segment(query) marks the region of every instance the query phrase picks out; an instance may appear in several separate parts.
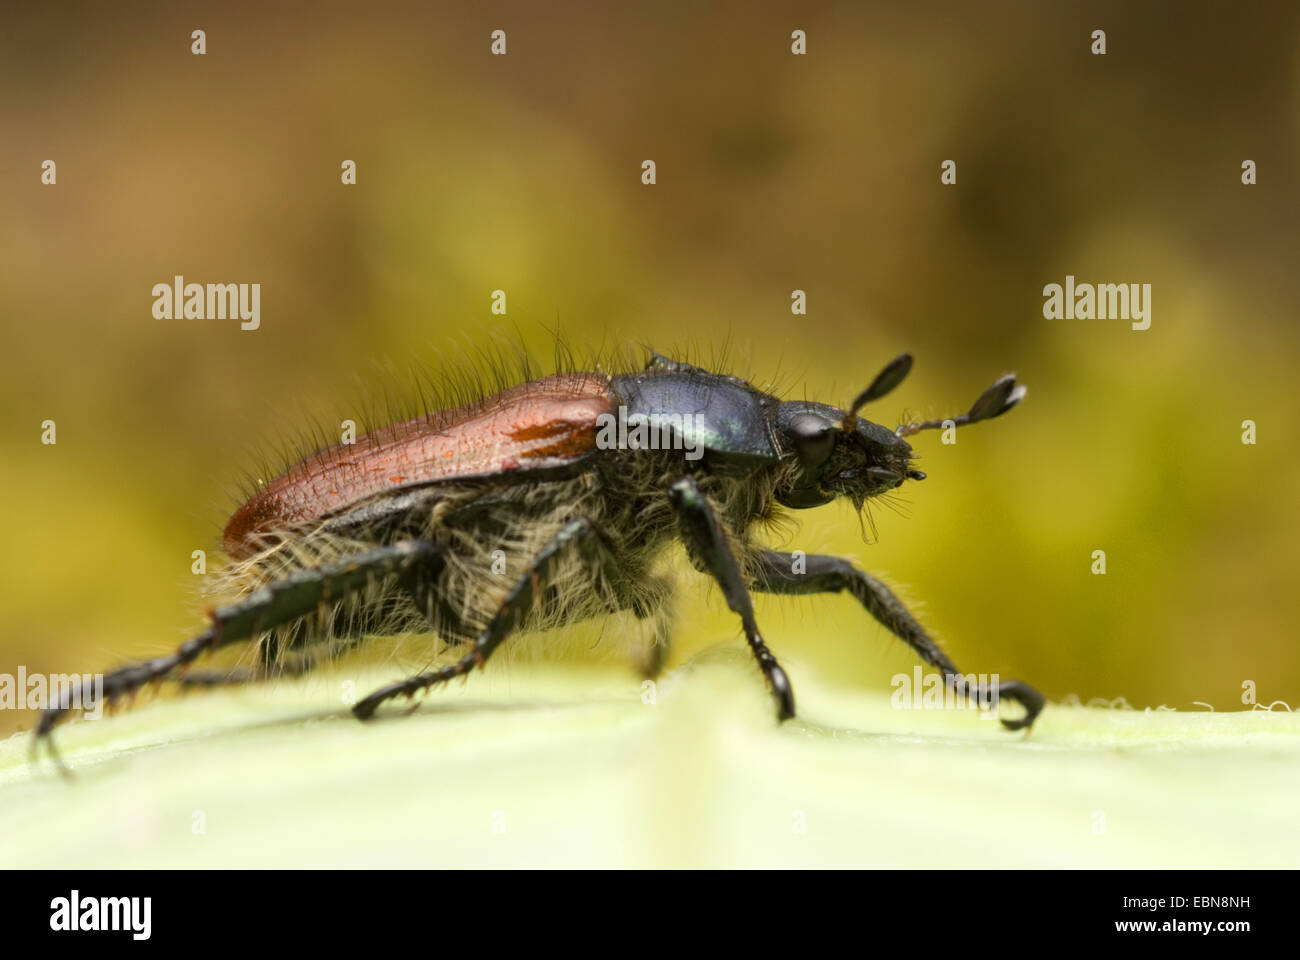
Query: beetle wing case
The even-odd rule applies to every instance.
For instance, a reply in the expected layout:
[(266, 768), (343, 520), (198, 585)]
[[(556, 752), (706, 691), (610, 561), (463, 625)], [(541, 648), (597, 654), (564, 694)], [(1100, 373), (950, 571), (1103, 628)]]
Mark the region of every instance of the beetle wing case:
[(348, 445), (335, 445), (302, 461), (266, 485), (233, 513), (225, 528), (223, 542), (227, 554), (238, 559), (256, 552), (258, 537), (268, 531), (309, 525), (379, 494), (451, 480), (488, 476), (499, 479), (517, 473), (521, 479), (580, 460), (596, 449), (597, 417), (614, 412), (615, 397), (607, 377), (592, 373), (563, 373), (525, 383), (474, 403), (374, 430)]

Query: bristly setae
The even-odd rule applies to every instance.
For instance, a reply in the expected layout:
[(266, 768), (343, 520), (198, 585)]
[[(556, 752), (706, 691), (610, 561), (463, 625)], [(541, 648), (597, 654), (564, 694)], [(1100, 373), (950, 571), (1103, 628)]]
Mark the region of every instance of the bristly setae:
[[(652, 353), (643, 370), (620, 374), (569, 370), (377, 430), (307, 457), (252, 493), (230, 518), (223, 539), (236, 600), (211, 612), (211, 626), (169, 654), (121, 667), (103, 679), (103, 698), (113, 700), (151, 683), (172, 680), (193, 686), (307, 670), (324, 650), (340, 650), (371, 636), (433, 630), (443, 641), (468, 647), (459, 660), (383, 687), (355, 704), (354, 715), (365, 720), (387, 699), (420, 691), (480, 667), (512, 633), (561, 626), (626, 610), (651, 625), (655, 645), (644, 669), (656, 673), (668, 641), (670, 581), (655, 572), (656, 559), (673, 540), (681, 540), (694, 567), (714, 579), (742, 626), (784, 721), (796, 712), (790, 682), (757, 628), (749, 593), (806, 594), (847, 591), (958, 690), (967, 681), (887, 586), (838, 557), (779, 553), (755, 543), (756, 530), (785, 509), (811, 509), (843, 496), (861, 510), (867, 501), (923, 477), (904, 438), (922, 430), (995, 418), (1015, 406), (1025, 393), (1010, 374), (996, 381), (963, 416), (886, 428), (858, 416), (863, 407), (894, 389), (911, 369), (910, 355), (894, 359), (846, 410), (822, 403), (780, 400), (745, 381)], [(199, 675), (188, 670), (199, 656), (238, 643), (255, 650), (254, 667), (242, 674)], [(1024, 717), (1001, 720), (1010, 729), (1028, 728), (1044, 706), (1042, 694), (1019, 681), (1003, 681), (992, 695), (1021, 703)], [(33, 745), (45, 740), (72, 700), (71, 695), (42, 714)]]

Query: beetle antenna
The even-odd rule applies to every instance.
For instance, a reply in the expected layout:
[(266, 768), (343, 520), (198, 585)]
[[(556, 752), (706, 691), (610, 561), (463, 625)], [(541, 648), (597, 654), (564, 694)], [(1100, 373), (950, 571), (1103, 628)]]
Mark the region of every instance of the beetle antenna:
[(855, 398), (840, 427), (845, 431), (851, 431), (856, 424), (858, 411), (868, 403), (886, 395), (898, 386), (911, 370), (913, 360), (911, 354), (903, 353), (886, 365), (867, 388)]
[(997, 380), (977, 399), (968, 412), (956, 417), (918, 422), (901, 425), (895, 431), (897, 436), (905, 437), (927, 429), (941, 428), (946, 425), (961, 426), (1000, 416), (1016, 406), (1025, 396), (1027, 389), (1024, 385), (1017, 385), (1014, 374), (1007, 374)]

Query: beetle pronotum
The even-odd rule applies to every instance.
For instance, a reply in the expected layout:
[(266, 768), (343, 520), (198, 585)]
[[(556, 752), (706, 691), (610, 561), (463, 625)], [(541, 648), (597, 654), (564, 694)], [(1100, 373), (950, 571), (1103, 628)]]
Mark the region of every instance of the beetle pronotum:
[[(231, 644), (256, 643), (260, 661), (272, 672), (306, 671), (320, 645), (347, 646), (370, 636), (424, 629), (468, 648), (458, 660), (380, 688), (355, 704), (353, 714), (365, 720), (387, 699), (415, 693), (479, 668), (513, 632), (564, 625), (622, 610), (654, 622), (656, 646), (646, 672), (658, 670), (667, 639), (669, 583), (653, 572), (654, 561), (673, 540), (681, 540), (693, 565), (717, 583), (769, 685), (780, 721), (796, 713), (791, 684), (758, 628), (749, 593), (806, 594), (846, 591), (954, 686), (963, 675), (886, 585), (837, 556), (809, 555), (798, 573), (791, 556), (758, 545), (754, 528), (784, 508), (805, 510), (845, 496), (857, 507), (910, 481), (923, 480), (904, 437), (949, 423), (959, 426), (1000, 416), (1025, 396), (1011, 374), (998, 379), (962, 416), (886, 428), (859, 416), (860, 409), (894, 389), (912, 368), (909, 354), (893, 359), (846, 410), (811, 401), (782, 401), (742, 380), (653, 354), (643, 370), (622, 374), (571, 371), (535, 379), (481, 398), (372, 431), (351, 445), (332, 446), (301, 461), (249, 497), (229, 518), (223, 543), (242, 596), (211, 613), (211, 626), (167, 655), (130, 664), (104, 676), (103, 697), (111, 700), (163, 679), (199, 685), (232, 678), (188, 673), (199, 656)], [(994, 695), (1021, 703), (1025, 715), (1001, 720), (1010, 730), (1030, 727), (1044, 705), (1043, 696), (1023, 682), (1002, 681)], [(503, 579), (492, 574), (493, 546), (502, 543), (527, 560), (522, 571)], [(43, 712), (33, 744), (46, 741), (71, 696)], [(661, 422), (669, 424), (661, 443), (625, 442)], [(602, 427), (616, 415), (624, 421), (616, 443), (602, 442)]]

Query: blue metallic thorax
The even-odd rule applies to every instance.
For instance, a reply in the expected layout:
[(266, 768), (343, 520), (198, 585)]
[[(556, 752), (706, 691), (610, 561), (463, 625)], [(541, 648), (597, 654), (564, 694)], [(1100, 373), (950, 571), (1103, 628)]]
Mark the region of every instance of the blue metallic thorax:
[(738, 378), (714, 374), (683, 364), (667, 362), (663, 367), (611, 378), (611, 386), (629, 422), (652, 418), (681, 417), (684, 442), (690, 445), (702, 445), (712, 462), (775, 461), (781, 456), (772, 435), (772, 421), (779, 403), (775, 397), (762, 393)]

